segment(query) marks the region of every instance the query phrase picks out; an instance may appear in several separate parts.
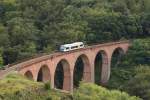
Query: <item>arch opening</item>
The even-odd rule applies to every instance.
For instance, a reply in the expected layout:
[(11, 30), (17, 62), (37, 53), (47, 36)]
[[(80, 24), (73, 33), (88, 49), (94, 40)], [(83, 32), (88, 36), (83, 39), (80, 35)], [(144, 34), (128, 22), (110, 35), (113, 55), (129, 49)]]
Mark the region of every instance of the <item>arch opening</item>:
[(79, 86), (80, 81), (90, 82), (91, 80), (91, 73), (89, 60), (87, 56), (85, 55), (80, 55), (77, 59), (75, 63), (73, 77), (73, 84), (74, 88), (80, 87)]
[(102, 80), (101, 81), (102, 77), (102, 69), (103, 67), (107, 67), (108, 65), (107, 64), (108, 58), (105, 52), (106, 51), (99, 51), (96, 56), (95, 58), (94, 67), (94, 71), (95, 79), (94, 79), (96, 84), (99, 85), (100, 85)]
[(40, 69), (38, 73), (37, 80), (39, 82), (46, 82), (50, 81), (50, 71), (47, 65), (43, 65)]
[(60, 89), (69, 90), (67, 91), (71, 90), (71, 76), (69, 63), (65, 60), (62, 60), (57, 64), (55, 72), (54, 81), (55, 88)]
[[(119, 71), (119, 74), (123, 74), (122, 73), (121, 69), (122, 70), (121, 66), (121, 62), (123, 57), (122, 57), (124, 54), (124, 52), (122, 48), (116, 48), (113, 52), (111, 58), (111, 73), (109, 83), (110, 85), (108, 86), (112, 88), (117, 87), (118, 84), (114, 83), (114, 79), (116, 83), (117, 81), (117, 83), (120, 82), (121, 82), (120, 77), (121, 76), (117, 74)], [(112, 83), (113, 85), (114, 86), (111, 85)]]
[(28, 78), (29, 80), (33, 80), (33, 73), (32, 75), (31, 71), (27, 71), (24, 76)]
[(117, 48), (113, 51), (111, 59), (111, 67), (113, 68), (118, 67), (121, 62), (122, 58), (122, 57), (124, 54), (124, 53), (123, 49), (119, 47), (120, 48)]

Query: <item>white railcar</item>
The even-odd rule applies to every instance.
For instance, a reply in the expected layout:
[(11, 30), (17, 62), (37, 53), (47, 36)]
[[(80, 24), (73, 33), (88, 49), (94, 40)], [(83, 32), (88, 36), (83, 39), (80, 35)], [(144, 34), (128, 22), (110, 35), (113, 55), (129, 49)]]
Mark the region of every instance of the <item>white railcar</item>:
[(84, 43), (82, 42), (74, 42), (76, 43), (66, 44), (60, 46), (60, 51), (64, 52), (73, 50), (81, 48), (84, 48)]

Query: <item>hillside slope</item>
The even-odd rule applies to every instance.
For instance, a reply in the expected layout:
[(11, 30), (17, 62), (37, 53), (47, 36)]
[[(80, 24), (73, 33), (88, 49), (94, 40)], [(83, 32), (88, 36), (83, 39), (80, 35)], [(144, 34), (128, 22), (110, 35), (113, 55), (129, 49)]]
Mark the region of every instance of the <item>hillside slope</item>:
[(57, 90), (58, 91), (49, 88), (51, 87), (46, 82), (45, 84), (31, 81), (20, 75), (14, 74), (10, 74), (5, 78), (1, 80), (0, 81), (0, 100), (105, 100), (110, 100), (110, 98), (113, 100), (142, 100), (138, 98), (133, 96), (131, 97), (126, 93), (115, 90), (111, 91), (99, 86), (93, 84), (87, 83), (81, 83), (81, 87), (80, 85), (79, 89), (76, 89), (73, 94), (63, 93)]

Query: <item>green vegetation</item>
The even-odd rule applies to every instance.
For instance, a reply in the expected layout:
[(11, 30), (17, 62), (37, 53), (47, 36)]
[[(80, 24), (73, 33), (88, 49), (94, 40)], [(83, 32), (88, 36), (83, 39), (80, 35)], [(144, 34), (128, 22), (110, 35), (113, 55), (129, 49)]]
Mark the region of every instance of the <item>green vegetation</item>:
[(121, 63), (115, 67), (112, 67), (111, 81), (110, 79), (108, 87), (111, 88), (120, 88), (121, 85), (125, 84), (125, 82), (129, 81), (131, 79), (136, 75), (136, 71), (135, 71), (137, 67), (141, 65), (145, 65), (150, 66), (150, 63), (148, 57), (150, 57), (150, 45), (149, 47), (150, 43), (150, 38), (147, 38), (143, 39), (137, 39), (133, 41), (132, 40), (132, 45), (129, 49), (127, 53), (123, 58), (122, 60), (121, 58)]
[(11, 74), (9, 75), (5, 78), (1, 80), (0, 81), (0, 100), (2, 99), (3, 100), (69, 100), (70, 96), (69, 94), (61, 93), (57, 91), (49, 89), (49, 86), (48, 88), (46, 84), (46, 88), (45, 88), (43, 83), (34, 82), (30, 80), (29, 80), (24, 77), (20, 75), (15, 74)]
[(2, 52), (1, 47), (0, 49), (0, 69), (3, 65), (3, 61)]
[[(0, 0), (0, 68), (5, 65), (30, 57), (37, 54), (45, 52), (50, 53), (58, 48), (61, 44), (74, 42), (77, 41), (82, 41), (88, 44), (99, 43), (129, 39), (133, 40), (133, 43), (128, 52), (123, 58), (120, 63), (116, 64), (114, 63), (118, 59), (112, 59), (111, 74), (111, 78), (107, 87), (110, 89), (118, 89), (126, 91), (132, 95), (136, 95), (146, 100), (150, 100), (149, 91), (149, 71), (150, 63), (149, 59), (150, 55), (150, 5), (150, 0)], [(18, 98), (22, 97), (22, 100), (39, 100), (43, 99), (50, 100), (52, 99), (57, 100), (63, 99), (68, 100), (73, 99), (83, 99), (85, 98), (90, 100), (90, 98), (94, 99), (94, 97), (99, 99), (104, 97), (106, 99), (113, 98), (116, 100), (120, 98), (127, 100), (127, 98), (136, 99), (136, 97), (130, 97), (125, 93), (107, 90), (103, 88), (89, 84), (88, 88), (86, 84), (81, 84), (81, 87), (77, 90), (73, 96), (66, 94), (65, 95), (57, 91), (51, 90), (49, 83), (45, 83), (45, 85), (40, 83), (30, 81), (25, 79), (20, 76), (15, 75), (11, 75), (0, 81), (0, 98), (8, 100), (21, 100)], [(99, 77), (101, 76), (96, 76), (96, 83), (100, 82)], [(102, 62), (96, 62), (97, 66)], [(97, 97), (95, 94), (98, 94), (99, 91), (100, 93)], [(91, 95), (85, 94), (90, 92)], [(105, 91), (103, 93), (100, 91)]]
[(37, 84), (36, 82), (32, 82), (26, 79), (25, 80), (23, 76), (20, 76), (16, 74), (10, 74), (12, 75), (8, 75), (4, 80), (0, 80), (1, 86), (0, 84), (1, 94), (0, 92), (2, 98), (4, 96), (2, 95), (14, 93), (19, 93), (20, 90), (23, 90), (27, 88), (31, 87), (30, 89), (32, 90), (32, 88), (34, 89), (38, 89), (36, 88), (40, 87), (41, 84)]
[(46, 83), (46, 88), (44, 88), (44, 84), (42, 83), (34, 82), (23, 77), (23, 76), (15, 74), (10, 74), (5, 78), (1, 80), (0, 81), (0, 99), (5, 100), (105, 100), (103, 99), (108, 100), (141, 100), (141, 99), (134, 96), (130, 97), (127, 93), (114, 90), (111, 91), (96, 85), (87, 83), (81, 83), (81, 85), (73, 94), (73, 95), (65, 93), (58, 92), (58, 91), (47, 88), (48, 84), (47, 86), (48, 83)]
[(150, 55), (150, 38), (147, 38), (143, 39), (137, 39), (133, 41), (132, 45), (129, 50), (127, 54), (122, 60), (122, 62), (116, 67), (112, 69), (111, 79), (110, 80), (108, 86), (109, 88), (120, 89), (127, 92), (132, 95), (136, 95), (144, 99), (144, 100), (148, 100), (150, 99), (149, 92), (150, 91), (149, 84), (150, 80), (149, 79), (150, 72), (149, 74), (150, 68), (150, 63), (149, 59)]
[(81, 87), (80, 85), (79, 89), (76, 90), (73, 96), (74, 98), (74, 100), (142, 100), (138, 98), (133, 96), (134, 97), (129, 96), (128, 94), (124, 92), (120, 92), (116, 90), (108, 90), (102, 87), (95, 85), (87, 83), (81, 83)]
[(150, 55), (150, 50), (149, 52), (150, 48), (150, 38), (147, 38), (143, 39), (137, 39), (132, 42), (132, 45), (129, 50), (127, 54), (124, 58), (122, 65), (130, 67), (131, 66), (136, 66), (140, 64), (145, 65), (150, 65), (150, 62), (145, 58), (148, 58)]
[(51, 88), (50, 82), (46, 82), (44, 85), (44, 87), (46, 90), (50, 90)]
[(124, 90), (131, 94), (131, 95), (135, 95), (139, 96), (145, 100), (149, 100), (150, 98), (150, 83), (149, 85), (150, 81), (150, 66), (142, 66), (142, 65), (136, 68), (136, 75), (123, 86), (123, 90)]
[(46, 0), (1, 0), (0, 3), (0, 47), (3, 51), (0, 55), (2, 56), (4, 64), (12, 63), (22, 59), (30, 57), (38, 53), (45, 52), (50, 52), (57, 49), (61, 44), (74, 42), (77, 41), (83, 41), (88, 44), (97, 43), (127, 39), (133, 39), (139, 37), (145, 37), (149, 36), (150, 32), (150, 21), (149, 23), (150, 17), (150, 4), (149, 0), (104, 0)]

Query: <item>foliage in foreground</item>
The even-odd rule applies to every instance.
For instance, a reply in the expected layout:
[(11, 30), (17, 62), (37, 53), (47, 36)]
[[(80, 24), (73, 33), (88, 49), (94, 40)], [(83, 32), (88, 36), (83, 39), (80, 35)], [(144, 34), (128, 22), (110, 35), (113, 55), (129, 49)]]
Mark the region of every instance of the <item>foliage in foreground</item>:
[(0, 100), (70, 100), (70, 95), (58, 92), (58, 91), (46, 89), (45, 88), (43, 83), (40, 83), (32, 81), (29, 80), (20, 75), (15, 74), (11, 74), (9, 75), (4, 79), (0, 80)]
[(27, 79), (22, 76), (15, 74), (10, 74), (4, 79), (0, 80), (0, 100), (2, 99), (3, 100), (142, 100), (138, 98), (133, 96), (133, 97), (130, 96), (126, 93), (115, 90), (111, 91), (99, 86), (93, 84), (87, 83), (81, 83), (81, 85), (78, 89), (74, 91), (73, 95), (66, 93), (62, 93), (58, 91), (50, 89), (45, 88), (43, 83), (34, 82)]
[(74, 100), (142, 100), (137, 97), (133, 96), (132, 97), (127, 94), (128, 93), (118, 91), (116, 90), (108, 90), (102, 87), (88, 83), (81, 83), (81, 87), (80, 85), (79, 89), (76, 90), (73, 96), (74, 98)]
[(112, 71), (111, 78), (108, 85), (109, 88), (121, 89), (121, 90), (125, 91), (131, 95), (135, 95), (140, 97), (144, 99), (145, 100), (150, 100), (150, 77), (150, 57), (150, 38), (147, 38), (143, 39), (137, 39), (132, 42), (132, 46), (129, 48), (128, 52), (125, 56), (120, 64), (115, 68), (112, 67)]
[(111, 74), (111, 78), (108, 85), (109, 88), (112, 88), (119, 89), (121, 85), (122, 86), (128, 81), (133, 78), (136, 74), (136, 73), (135, 69), (140, 65), (146, 65), (150, 66), (150, 60), (149, 62), (150, 52), (150, 38), (147, 38), (143, 39), (136, 39), (132, 41), (132, 45), (129, 49), (127, 53), (123, 58), (120, 64), (115, 67), (111, 66), (112, 67)]
[(131, 94), (131, 95), (135, 95), (139, 96), (145, 100), (150, 100), (150, 66), (144, 66), (140, 65), (140, 66), (136, 68), (136, 76), (130, 80), (130, 81), (126, 83), (127, 84), (123, 86), (123, 90), (124, 90)]

